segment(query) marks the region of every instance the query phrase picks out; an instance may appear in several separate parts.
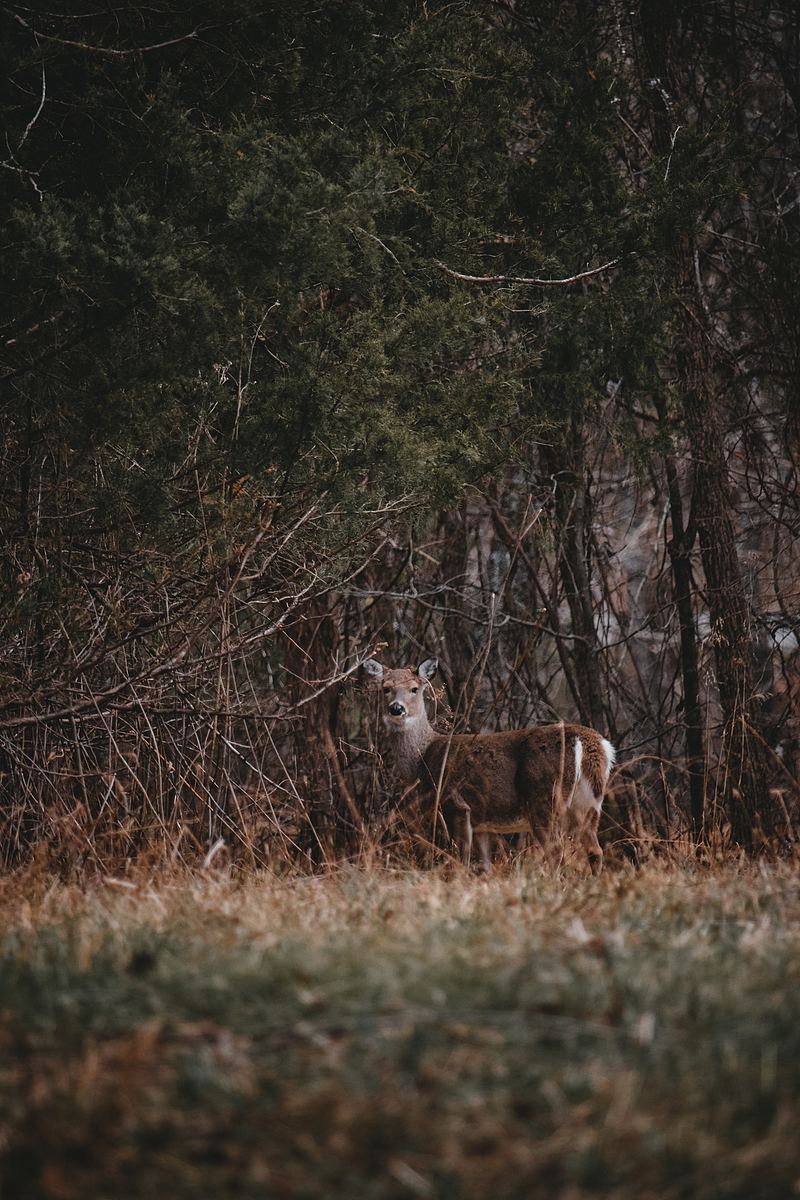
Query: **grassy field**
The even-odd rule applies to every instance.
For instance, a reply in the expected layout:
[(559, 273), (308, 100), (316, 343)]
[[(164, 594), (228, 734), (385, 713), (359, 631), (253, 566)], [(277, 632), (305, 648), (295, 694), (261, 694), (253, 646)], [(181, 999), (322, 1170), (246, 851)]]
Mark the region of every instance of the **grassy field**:
[(4, 1199), (117, 1200), (130, 1197), (335, 1197), (548, 1198), (783, 1197), (800, 1194), (800, 877), (794, 867), (651, 868), (588, 879), (553, 879), (530, 867), (485, 882), (462, 874), (363, 872), (281, 881), (265, 875), (240, 883), (209, 874), (130, 886), (107, 880), (78, 890), (35, 874), (0, 881), (0, 1194)]

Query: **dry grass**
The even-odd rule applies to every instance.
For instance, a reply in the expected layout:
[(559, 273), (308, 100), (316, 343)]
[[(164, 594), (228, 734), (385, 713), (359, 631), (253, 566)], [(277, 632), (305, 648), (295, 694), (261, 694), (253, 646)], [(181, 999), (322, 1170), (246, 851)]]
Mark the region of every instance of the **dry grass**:
[(800, 1190), (800, 881), (794, 867), (663, 868), (656, 865), (590, 879), (548, 877), (529, 866), (485, 882), (460, 873), (353, 871), (282, 881), (264, 874), (239, 883), (210, 873), (127, 885), (109, 880), (80, 890), (32, 872), (0, 882), (0, 1156), (4, 1197), (111, 1200), (127, 1197), (486, 1197), (744, 1197), (790, 1195)]

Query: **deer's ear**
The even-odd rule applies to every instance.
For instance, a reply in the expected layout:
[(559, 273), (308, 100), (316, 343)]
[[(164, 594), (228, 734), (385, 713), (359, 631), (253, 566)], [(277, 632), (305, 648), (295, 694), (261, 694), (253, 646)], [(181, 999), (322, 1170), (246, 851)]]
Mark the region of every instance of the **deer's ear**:
[(428, 680), (432, 678), (438, 672), (439, 663), (437, 658), (432, 658), (424, 661), (418, 668), (418, 675), (422, 678)]
[(362, 670), (367, 677), (377, 682), (382, 681), (384, 674), (384, 666), (374, 659), (370, 659), (365, 661), (362, 665)]

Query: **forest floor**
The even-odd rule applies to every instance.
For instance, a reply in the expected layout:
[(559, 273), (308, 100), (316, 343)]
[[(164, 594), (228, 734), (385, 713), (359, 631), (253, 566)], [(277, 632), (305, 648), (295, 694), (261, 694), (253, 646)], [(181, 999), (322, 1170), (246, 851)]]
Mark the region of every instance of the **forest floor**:
[(211, 872), (140, 882), (107, 880), (72, 888), (34, 871), (0, 880), (0, 1195), (9, 1200), (119, 1200), (168, 1197), (517, 1198), (783, 1197), (800, 1194), (800, 878), (795, 865), (611, 869), (597, 879), (547, 876), (529, 864), (484, 881), (461, 873), (344, 870), (330, 875), (281, 880), (264, 873), (239, 882)]

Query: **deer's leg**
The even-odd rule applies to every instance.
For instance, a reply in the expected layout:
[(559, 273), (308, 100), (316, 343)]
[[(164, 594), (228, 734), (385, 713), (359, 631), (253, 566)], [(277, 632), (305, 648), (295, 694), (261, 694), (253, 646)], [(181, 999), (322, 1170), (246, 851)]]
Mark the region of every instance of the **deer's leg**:
[(572, 829), (574, 842), (585, 851), (592, 874), (597, 876), (602, 868), (603, 852), (597, 834), (600, 817), (600, 810), (597, 797), (588, 780), (580, 778), (575, 785), (568, 806), (569, 821)]
[(462, 863), (468, 867), (470, 863), (473, 837), (473, 831), (470, 807), (460, 794), (454, 799), (452, 813), (452, 826), (455, 840), (459, 847)]
[(598, 875), (602, 869), (603, 853), (597, 834), (600, 816), (600, 812), (596, 809), (591, 809), (587, 814), (585, 820), (582, 840), (586, 850), (592, 875)]
[(475, 835), (479, 850), (480, 858), (480, 868), (481, 872), (487, 874), (491, 872), (492, 867), (490, 834), (486, 832), (482, 832)]
[(548, 868), (555, 871), (563, 864), (563, 848), (561, 843), (560, 826), (556, 819), (542, 820), (530, 815), (529, 821), (534, 841), (542, 851)]
[(543, 848), (547, 865), (551, 870), (556, 871), (563, 866), (565, 855), (565, 818), (567, 811), (561, 782), (557, 781), (553, 788), (550, 810), (544, 814), (539, 825), (535, 825), (532, 818), (530, 822), (535, 837)]
[(593, 876), (599, 874), (602, 867), (603, 853), (597, 834), (600, 815), (598, 810), (591, 808), (581, 813), (572, 813), (571, 821), (572, 831), (572, 838), (575, 844), (583, 849), (586, 854), (590, 869)]

